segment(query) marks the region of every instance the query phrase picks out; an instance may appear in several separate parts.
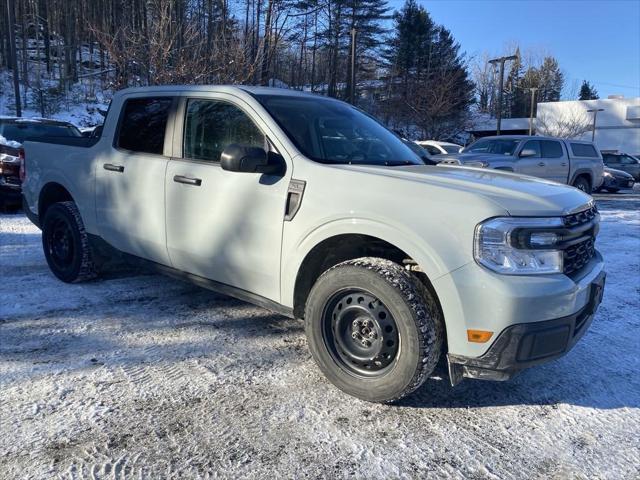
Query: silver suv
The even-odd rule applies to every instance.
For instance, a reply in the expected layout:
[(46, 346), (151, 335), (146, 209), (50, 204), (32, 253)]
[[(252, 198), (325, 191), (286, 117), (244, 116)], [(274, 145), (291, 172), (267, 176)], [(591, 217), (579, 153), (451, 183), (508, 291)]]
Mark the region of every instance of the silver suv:
[(601, 154), (592, 142), (537, 136), (496, 136), (482, 138), (467, 147), (459, 154), (447, 156), (441, 163), (483, 167), (509, 171), (546, 179), (573, 186), (588, 193), (600, 186), (603, 180), (603, 160)]

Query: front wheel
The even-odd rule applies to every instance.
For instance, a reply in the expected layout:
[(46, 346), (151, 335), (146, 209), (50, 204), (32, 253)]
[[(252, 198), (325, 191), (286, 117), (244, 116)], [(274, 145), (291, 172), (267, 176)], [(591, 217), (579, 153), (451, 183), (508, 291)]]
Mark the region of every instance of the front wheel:
[(591, 187), (589, 182), (585, 177), (581, 176), (574, 180), (573, 186), (578, 189), (588, 194), (591, 194)]
[(384, 259), (367, 257), (343, 262), (324, 273), (315, 284), (308, 297), (305, 313), (305, 327), (311, 353), (322, 371), (331, 382), (346, 393), (367, 401), (388, 403), (398, 400), (420, 387), (433, 370), (440, 356), (444, 335), (441, 315), (434, 298), (421, 282), (398, 264)]
[(54, 204), (46, 210), (42, 224), (42, 240), (45, 257), (51, 270), (57, 278), (68, 283), (74, 283), (89, 280), (96, 276), (91, 254), (88, 237), (78, 209), (74, 202), (67, 201)]

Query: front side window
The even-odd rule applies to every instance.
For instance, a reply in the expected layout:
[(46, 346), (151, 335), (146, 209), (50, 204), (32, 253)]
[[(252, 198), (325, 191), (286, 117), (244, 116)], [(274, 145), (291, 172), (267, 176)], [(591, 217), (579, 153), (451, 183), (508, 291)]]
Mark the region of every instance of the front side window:
[(457, 145), (443, 145), (441, 146), (447, 153), (451, 154), (455, 154), (460, 152), (459, 151), (461, 147)]
[(520, 141), (516, 139), (480, 139), (472, 144), (471, 146), (465, 149), (465, 153), (482, 153), (495, 154), (509, 156), (513, 155)]
[(169, 97), (147, 97), (127, 100), (124, 106), (123, 113), (119, 129), (117, 146), (128, 151), (155, 154), (163, 154), (165, 133), (169, 113), (173, 99)]
[(598, 154), (596, 150), (593, 145), (589, 144), (575, 143), (571, 143), (571, 148), (574, 156), (585, 157), (592, 157), (597, 158)]
[(556, 141), (545, 140), (540, 141), (542, 153), (542, 158), (561, 158), (563, 155), (563, 151), (562, 147), (560, 143)]
[(438, 148), (432, 145), (425, 145), (424, 148), (432, 155), (438, 155), (442, 153)]
[(360, 164), (393, 166), (400, 165), (420, 165), (424, 162), (396, 135), (384, 127), (376, 120), (348, 104), (330, 99), (299, 96), (277, 95), (255, 95), (255, 97), (276, 121), (299, 150), (307, 157), (318, 162), (332, 164)]
[(528, 155), (527, 158), (541, 158), (540, 142), (536, 140), (532, 140), (525, 143), (523, 147), (522, 152), (526, 150), (531, 150), (536, 153), (532, 155)]
[(221, 154), (226, 147), (231, 144), (238, 144), (265, 148), (265, 137), (249, 117), (237, 107), (227, 102), (207, 100), (192, 99), (188, 101), (185, 122), (184, 144), (183, 157), (187, 158), (206, 161), (219, 162)]

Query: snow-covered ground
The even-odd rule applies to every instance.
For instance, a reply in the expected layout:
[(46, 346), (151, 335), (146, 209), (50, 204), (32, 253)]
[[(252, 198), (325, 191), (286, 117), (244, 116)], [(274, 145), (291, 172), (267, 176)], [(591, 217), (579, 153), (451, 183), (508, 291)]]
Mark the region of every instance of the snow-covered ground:
[(508, 384), (466, 380), (452, 390), (441, 368), (417, 394), (394, 406), (368, 404), (343, 395), (325, 380), (309, 356), (301, 324), (250, 305), (166, 278), (131, 271), (89, 284), (65, 285), (49, 273), (41, 251), (39, 231), (21, 215), (0, 215), (0, 478), (333, 478), (583, 478), (638, 479), (640, 470), (640, 197), (606, 196), (600, 203), (603, 219), (599, 245), (607, 261), (609, 274), (604, 301), (589, 332), (570, 354), (555, 362), (525, 372)]

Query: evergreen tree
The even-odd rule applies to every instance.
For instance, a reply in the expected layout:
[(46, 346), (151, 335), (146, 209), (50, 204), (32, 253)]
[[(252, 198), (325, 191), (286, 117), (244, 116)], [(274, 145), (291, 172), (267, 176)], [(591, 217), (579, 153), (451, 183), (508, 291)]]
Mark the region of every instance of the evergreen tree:
[(594, 86), (591, 85), (587, 80), (583, 80), (580, 90), (579, 95), (579, 100), (593, 100), (599, 98), (598, 93)]
[(564, 85), (564, 77), (559, 67), (558, 61), (552, 57), (545, 57), (542, 64), (539, 69), (540, 84), (539, 87), (540, 88), (538, 100), (540, 102), (554, 102), (560, 100), (561, 92)]
[(407, 0), (402, 9), (394, 17), (394, 34), (386, 53), (388, 65), (388, 79), (385, 105), (388, 116), (402, 122), (404, 128), (419, 127), (427, 138), (441, 138), (458, 132), (473, 100), (473, 88), (460, 47), (447, 29), (434, 23), (427, 11), (414, 0)]

